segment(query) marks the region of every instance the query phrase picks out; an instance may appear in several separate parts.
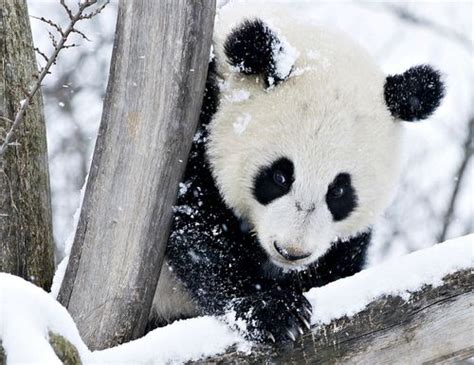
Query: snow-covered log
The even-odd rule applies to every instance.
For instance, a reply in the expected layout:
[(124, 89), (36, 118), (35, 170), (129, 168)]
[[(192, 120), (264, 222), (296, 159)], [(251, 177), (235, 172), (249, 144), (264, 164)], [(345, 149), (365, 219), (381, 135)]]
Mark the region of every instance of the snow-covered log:
[(240, 364), (269, 362), (302, 364), (311, 363), (392, 364), (423, 363), (432, 364), (465, 359), (474, 355), (474, 339), (472, 333), (474, 326), (474, 315), (473, 311), (474, 299), (473, 287), (474, 277), (472, 270), (468, 269), (449, 274), (443, 278), (443, 284), (437, 287), (427, 286), (411, 295), (409, 301), (397, 296), (388, 295), (372, 302), (362, 311), (351, 317), (343, 317), (321, 325), (315, 325), (311, 333), (305, 335), (292, 347), (284, 350), (268, 348), (254, 349), (250, 355), (240, 354), (233, 351), (211, 360), (224, 363), (235, 361)]
[[(419, 363), (447, 363), (474, 355), (474, 339), (472, 335), (474, 295), (473, 288), (474, 280), (473, 267), (474, 234), (425, 249), (366, 270), (355, 275), (312, 290), (306, 294), (313, 306), (312, 331), (291, 346), (266, 348), (251, 345), (215, 317), (203, 317), (180, 321), (156, 330), (137, 340), (105, 350), (92, 352), (85, 346), (69, 313), (50, 296), (37, 287), (11, 275), (0, 274), (0, 365), (3, 357), (12, 363), (25, 362), (59, 363), (65, 352), (76, 359), (79, 354), (82, 364), (131, 363), (162, 364), (195, 361), (206, 363), (362, 363), (366, 364)], [(58, 341), (76, 349), (62, 350), (55, 345)]]
[(172, 209), (199, 116), (208, 64), (215, 9), (215, 0), (178, 0), (174, 1), (120, 0), (116, 34), (110, 74), (102, 118), (79, 221), (68, 265), (59, 295), (60, 302), (66, 306), (74, 319), (85, 342), (93, 349), (110, 347), (143, 335), (160, 270), (172, 217)]

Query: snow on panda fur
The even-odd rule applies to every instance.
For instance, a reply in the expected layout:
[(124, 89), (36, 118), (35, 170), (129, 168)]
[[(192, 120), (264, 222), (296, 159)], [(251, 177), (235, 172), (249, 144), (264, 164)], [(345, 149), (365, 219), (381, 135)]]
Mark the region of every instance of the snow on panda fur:
[(387, 204), (394, 190), (398, 173), (401, 120), (425, 119), (435, 110), (444, 95), (439, 73), (428, 66), (417, 66), (400, 75), (386, 77), (364, 51), (342, 35), (326, 31), (290, 17), (284, 6), (226, 6), (219, 15), (215, 31), (215, 59), (211, 62), (198, 132), (195, 137), (175, 210), (173, 226), (168, 245), (166, 261), (160, 277), (152, 315), (154, 325), (201, 314), (231, 315), (245, 324), (243, 331), (249, 339), (260, 341), (295, 340), (308, 326), (312, 308), (302, 295), (304, 291), (358, 272), (364, 265), (372, 225)]

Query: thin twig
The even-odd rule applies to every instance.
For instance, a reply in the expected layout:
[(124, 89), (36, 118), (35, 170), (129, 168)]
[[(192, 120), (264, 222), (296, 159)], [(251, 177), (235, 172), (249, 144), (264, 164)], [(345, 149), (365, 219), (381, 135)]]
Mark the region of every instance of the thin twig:
[(34, 85), (25, 98), (20, 102), (20, 106), (16, 114), (11, 127), (5, 136), (2, 144), (0, 147), (0, 158), (3, 156), (9, 145), (11, 145), (14, 134), (24, 118), (27, 109), (40, 87), (46, 75), (50, 73), (50, 69), (56, 62), (58, 55), (62, 49), (69, 48), (75, 46), (74, 44), (66, 45), (67, 40), (71, 33), (78, 33), (75, 29), (77, 22), (84, 19), (88, 19), (100, 13), (110, 1), (110, 0), (105, 1), (105, 3), (91, 13), (85, 14), (85, 10), (97, 3), (97, 0), (85, 0), (78, 3), (78, 10), (74, 15), (63, 3), (63, 1), (60, 1), (63, 6), (70, 15), (70, 21), (65, 30), (54, 23), (43, 18), (38, 19), (55, 28), (60, 33), (61, 37), (57, 42), (53, 34), (49, 33), (53, 41), (54, 51), (48, 59), (46, 64), (42, 69)]
[(47, 63), (48, 61), (48, 57), (38, 48), (36, 47), (34, 48), (35, 52), (37, 52)]
[(456, 174), (456, 180), (450, 197), (449, 202), (448, 208), (444, 217), (442, 230), (439, 236), (438, 242), (443, 242), (446, 238), (448, 230), (451, 224), (455, 206), (460, 189), (462, 180), (463, 180), (469, 162), (472, 157), (473, 153), (473, 139), (474, 119), (474, 115), (470, 120), (468, 126), (468, 132), (465, 140), (463, 146), (463, 158), (461, 163)]
[[(421, 16), (410, 11), (405, 7), (391, 2), (389, 3), (381, 3), (380, 5), (384, 8), (389, 11), (400, 19), (406, 22), (419, 26), (428, 28), (437, 33), (445, 37), (450, 38), (456, 41), (464, 46), (469, 52), (473, 52), (474, 46), (472, 40), (467, 37), (463, 34), (458, 32), (454, 29)], [(360, 4), (364, 4), (362, 1)], [(373, 7), (368, 7), (373, 9)]]

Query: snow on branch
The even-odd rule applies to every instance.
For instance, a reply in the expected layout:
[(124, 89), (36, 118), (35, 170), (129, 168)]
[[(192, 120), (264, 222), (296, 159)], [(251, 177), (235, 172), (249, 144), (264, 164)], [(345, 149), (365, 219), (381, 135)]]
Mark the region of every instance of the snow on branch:
[(46, 23), (56, 34), (49, 31), (50, 38), (54, 49), (52, 53), (49, 57), (37, 48), (34, 49), (43, 59), (46, 63), (40, 70), (33, 85), (26, 92), (26, 97), (20, 103), (19, 108), (13, 120), (9, 120), (11, 127), (7, 132), (0, 147), (0, 159), (4, 154), (9, 146), (13, 144), (12, 139), (16, 130), (22, 122), (27, 110), (35, 95), (41, 86), (44, 79), (50, 72), (51, 68), (56, 62), (58, 56), (61, 50), (78, 46), (74, 43), (67, 43), (71, 35), (75, 33), (82, 37), (83, 39), (88, 40), (84, 33), (76, 28), (78, 22), (85, 19), (89, 19), (100, 13), (106, 7), (110, 0), (106, 0), (100, 5), (98, 0), (83, 0), (78, 3), (77, 11), (75, 13), (65, 2), (65, 0), (59, 0), (62, 6), (68, 15), (69, 21), (65, 28), (50, 20), (43, 17), (32, 17)]
[(420, 362), (436, 363), (451, 359), (458, 360), (474, 355), (474, 341), (471, 334), (474, 319), (470, 309), (474, 303), (473, 282), (473, 261), (474, 235), (458, 238), (363, 271), (351, 277), (334, 282), (324, 287), (313, 289), (306, 294), (313, 306), (312, 331), (294, 344), (277, 347), (253, 347), (216, 318), (203, 317), (180, 321), (166, 327), (157, 329), (140, 339), (109, 349), (92, 352), (85, 346), (71, 317), (61, 305), (39, 288), (19, 278), (6, 274), (0, 274), (0, 361), (3, 353), (10, 363), (34, 361), (51, 364), (65, 362), (64, 353), (57, 350), (57, 343), (63, 342), (75, 350), (69, 352), (81, 358), (82, 364), (103, 363), (145, 363), (149, 364), (180, 363), (191, 361), (216, 362), (258, 363), (263, 362), (290, 363), (394, 363)]

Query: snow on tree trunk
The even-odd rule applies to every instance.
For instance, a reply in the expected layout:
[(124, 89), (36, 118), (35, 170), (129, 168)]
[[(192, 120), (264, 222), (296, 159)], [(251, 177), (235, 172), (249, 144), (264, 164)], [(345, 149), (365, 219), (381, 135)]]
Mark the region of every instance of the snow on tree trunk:
[[(52, 221), (46, 135), (41, 92), (38, 92), (29, 107), (24, 120), (15, 135), (14, 143), (0, 159), (0, 271), (14, 274), (22, 277), (47, 290), (50, 288), (54, 271)], [(14, 116), (32, 83), (37, 72), (37, 67), (26, 0), (0, 0), (0, 140), (10, 128), (10, 121)]]
[(160, 271), (172, 217), (172, 209), (198, 120), (207, 70), (215, 11), (215, 0), (176, 0), (170, 1), (122, 0), (119, 5), (117, 28), (105, 104), (80, 218), (63, 283), (59, 295), (60, 302), (67, 307), (75, 321), (86, 344), (93, 349), (101, 349), (125, 342), (143, 335)]

